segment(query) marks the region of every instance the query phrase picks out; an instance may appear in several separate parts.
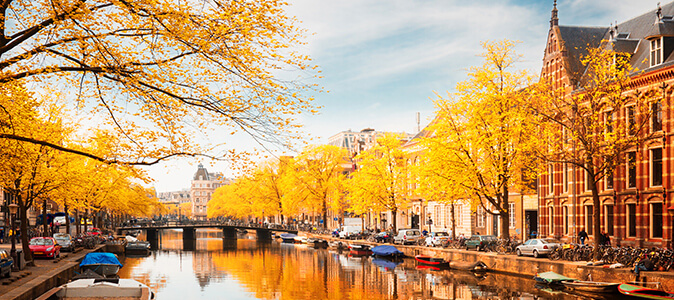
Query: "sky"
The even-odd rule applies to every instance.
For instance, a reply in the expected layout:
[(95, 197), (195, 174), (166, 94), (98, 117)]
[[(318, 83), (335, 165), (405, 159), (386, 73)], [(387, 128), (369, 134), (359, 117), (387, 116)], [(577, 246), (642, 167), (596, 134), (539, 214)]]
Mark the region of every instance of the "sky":
[[(433, 99), (453, 91), (457, 83), (465, 80), (469, 67), (482, 65), (480, 42), (506, 39), (520, 41), (515, 51), (522, 56), (516, 67), (527, 70), (537, 76), (540, 72), (553, 4), (553, 0), (415, 0), (287, 0), (290, 6), (286, 10), (288, 15), (296, 17), (309, 34), (304, 45), (298, 48), (312, 58), (312, 62), (320, 68), (322, 78), (314, 81), (327, 92), (315, 93), (315, 104), (323, 107), (318, 114), (299, 118), (308, 136), (314, 137), (313, 143), (325, 144), (330, 136), (346, 130), (359, 131), (368, 127), (380, 131), (415, 133), (429, 123), (434, 113)], [(607, 27), (616, 21), (620, 23), (656, 9), (659, 0), (558, 0), (557, 6), (560, 25), (592, 26)], [(149, 174), (155, 181), (151, 184), (159, 192), (187, 190), (199, 163), (203, 163), (210, 172), (219, 172), (228, 177), (234, 176), (229, 164), (191, 159), (177, 159), (146, 168)], [(248, 148), (254, 145), (240, 144), (240, 148)], [(417, 124), (417, 112), (421, 120)]]

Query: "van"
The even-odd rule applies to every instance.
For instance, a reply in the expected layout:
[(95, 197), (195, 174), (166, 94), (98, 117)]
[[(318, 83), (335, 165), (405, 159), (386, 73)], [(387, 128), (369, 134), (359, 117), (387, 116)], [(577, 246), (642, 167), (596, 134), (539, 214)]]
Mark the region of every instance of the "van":
[(398, 233), (394, 238), (394, 244), (414, 244), (418, 242), (418, 241), (421, 237), (421, 232), (417, 229), (402, 229), (398, 231)]
[(354, 239), (358, 237), (360, 235), (361, 231), (361, 227), (359, 226), (342, 226), (340, 229), (339, 233), (339, 237), (345, 239)]

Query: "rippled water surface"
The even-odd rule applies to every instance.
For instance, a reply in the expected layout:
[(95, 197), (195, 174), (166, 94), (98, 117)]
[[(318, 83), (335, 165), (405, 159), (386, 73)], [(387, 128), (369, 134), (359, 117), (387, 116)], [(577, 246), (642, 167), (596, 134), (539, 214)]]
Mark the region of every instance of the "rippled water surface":
[[(331, 250), (315, 250), (304, 245), (286, 244), (275, 242), (259, 243), (251, 236), (242, 236), (238, 241), (223, 241), (220, 231), (199, 230), (198, 239), (194, 245), (183, 245), (181, 231), (165, 231), (161, 234), (160, 242), (148, 257), (126, 257), (119, 275), (123, 278), (133, 278), (150, 286), (159, 300), (217, 299), (458, 299), (589, 299), (587, 295), (574, 295), (548, 289), (535, 287), (533, 279), (490, 273), (480, 276), (461, 271), (434, 271), (417, 267), (413, 258), (395, 262), (366, 256), (359, 257)], [(605, 299), (616, 299), (616, 295)]]

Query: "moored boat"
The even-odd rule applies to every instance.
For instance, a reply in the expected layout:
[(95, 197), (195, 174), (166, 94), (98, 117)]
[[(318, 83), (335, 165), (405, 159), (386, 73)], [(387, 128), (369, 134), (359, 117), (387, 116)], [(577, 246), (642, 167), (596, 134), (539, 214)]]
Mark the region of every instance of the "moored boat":
[(623, 283), (618, 286), (618, 290), (620, 293), (634, 297), (646, 299), (674, 299), (674, 294), (664, 291), (626, 283)]
[(567, 277), (557, 273), (549, 271), (549, 272), (538, 273), (533, 277), (536, 282), (548, 285), (561, 285), (562, 282), (567, 281), (577, 281), (579, 280), (573, 278)]
[(115, 255), (111, 253), (101, 252), (95, 252), (87, 254), (80, 264), (80, 270), (83, 272), (87, 270), (90, 270), (105, 277), (115, 276), (116, 274), (123, 265), (119, 261)]
[(326, 240), (314, 238), (308, 238), (307, 241), (307, 245), (316, 249), (328, 248), (328, 243)]
[(349, 254), (356, 256), (369, 255), (371, 254), (371, 250), (369, 245), (363, 244), (350, 244), (349, 247), (350, 252)]
[(141, 241), (134, 237), (130, 236), (126, 236), (125, 239), (126, 239), (125, 252), (127, 254), (132, 254), (145, 255), (149, 254), (150, 248), (151, 246), (149, 242), (145, 241)]
[(288, 233), (282, 233), (284, 234), (280, 234), (280, 237), (284, 243), (295, 243), (295, 237), (297, 237), (297, 235), (296, 234)]
[(442, 258), (433, 257), (422, 255), (418, 255), (414, 257), (416, 258), (415, 259), (420, 265), (432, 267), (440, 269), (445, 269), (450, 268), (450, 262)]
[(604, 293), (614, 293), (618, 291), (618, 287), (620, 283), (597, 282), (591, 281), (584, 281), (576, 280), (574, 281), (561, 281), (561, 284), (567, 289), (579, 292)]
[(373, 247), (371, 250), (373, 254), (373, 255), (382, 257), (393, 258), (403, 257), (406, 255), (405, 254), (394, 246), (388, 245), (378, 245), (380, 246)]
[(348, 249), (348, 245), (340, 241), (332, 241), (328, 243), (328, 244), (330, 248), (338, 250), (344, 250)]
[(154, 295), (148, 286), (132, 279), (106, 278), (102, 279), (79, 279), (52, 289), (35, 300), (84, 299), (96, 300), (101, 299), (118, 299), (141, 300), (146, 300), (153, 299)]
[(474, 263), (466, 262), (451, 261), (448, 266), (452, 269), (468, 271), (477, 272), (483, 272), (488, 271), (488, 266), (484, 263), (480, 261), (472, 262)]

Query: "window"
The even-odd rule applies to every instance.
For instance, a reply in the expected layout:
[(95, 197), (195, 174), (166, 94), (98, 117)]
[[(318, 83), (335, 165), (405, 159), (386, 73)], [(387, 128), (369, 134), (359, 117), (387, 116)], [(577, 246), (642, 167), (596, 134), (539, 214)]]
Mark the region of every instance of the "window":
[(650, 47), (650, 67), (658, 65), (662, 63), (662, 56), (663, 52), (662, 47), (662, 37), (660, 37), (653, 40), (651, 40)]
[(462, 219), (463, 215), (462, 211), (463, 206), (461, 205), (456, 205), (455, 208), (455, 214), (456, 226), (462, 226), (463, 224)]
[(567, 235), (569, 234), (569, 208), (568, 206), (564, 206), (564, 234)]
[[(434, 222), (436, 226), (441, 226), (442, 224), (441, 211), (442, 207), (440, 205), (436, 205), (435, 208), (435, 222)], [(432, 220), (431, 216), (428, 217)]]
[(594, 180), (590, 173), (587, 171), (584, 172), (585, 176), (585, 189), (586, 191), (590, 191), (592, 187), (593, 183), (594, 185)]
[(635, 135), (636, 131), (636, 121), (635, 110), (634, 106), (630, 106), (626, 108), (627, 124), (627, 131), (629, 135)]
[(651, 220), (651, 238), (663, 238), (663, 217), (662, 213), (663, 203), (651, 203), (651, 214), (650, 212)]
[(627, 204), (627, 211), (628, 225), (628, 237), (635, 237), (636, 235), (636, 204)]
[(549, 227), (549, 234), (552, 235), (554, 234), (554, 207), (549, 207), (548, 209), (549, 219), (548, 217)]
[(444, 223), (446, 227), (450, 227), (452, 226), (451, 221), (451, 205), (445, 205), (444, 208), (444, 214), (445, 218), (444, 219)]
[(549, 193), (552, 194), (554, 193), (554, 173), (553, 175), (554, 170), (554, 166), (552, 164), (550, 165), (549, 166), (548, 177), (549, 189)]
[(614, 179), (613, 174), (613, 170), (608, 169), (607, 168), (606, 173), (604, 180), (605, 184), (605, 190), (606, 188), (608, 190), (613, 189), (613, 181)]
[(655, 102), (651, 104), (652, 113), (651, 122), (651, 131), (654, 132), (662, 131), (662, 127), (663, 123), (662, 118), (662, 114), (661, 101), (655, 101)]
[(613, 131), (613, 112), (611, 111), (604, 113), (605, 128), (607, 133), (612, 133)]
[(605, 214), (605, 220), (604, 224), (605, 224), (604, 228), (606, 228), (607, 232), (607, 234), (611, 236), (614, 235), (613, 224), (613, 205), (606, 205), (605, 207), (605, 211), (604, 216)]
[(569, 170), (568, 165), (569, 164), (565, 163), (563, 165), (563, 189), (564, 193), (567, 193), (568, 191), (568, 184), (569, 186), (568, 177), (569, 177), (568, 174)]
[(515, 203), (509, 203), (509, 226), (512, 230), (513, 229), (516, 227), (516, 212)]
[(476, 216), (476, 227), (480, 227), (481, 228), (485, 226), (485, 222), (486, 216), (483, 208), (482, 207), (478, 207), (477, 209)]
[(663, 177), (662, 172), (662, 148), (658, 148), (656, 149), (651, 149), (651, 166), (650, 170), (651, 172), (650, 176), (651, 180), (651, 186), (662, 186), (662, 182)]
[(586, 225), (587, 231), (589, 235), (592, 235), (593, 229), (593, 206), (591, 206), (587, 205), (589, 206), (585, 206), (586, 216)]
[(632, 151), (634, 152), (628, 152), (627, 155), (627, 188), (636, 188), (636, 152)]

